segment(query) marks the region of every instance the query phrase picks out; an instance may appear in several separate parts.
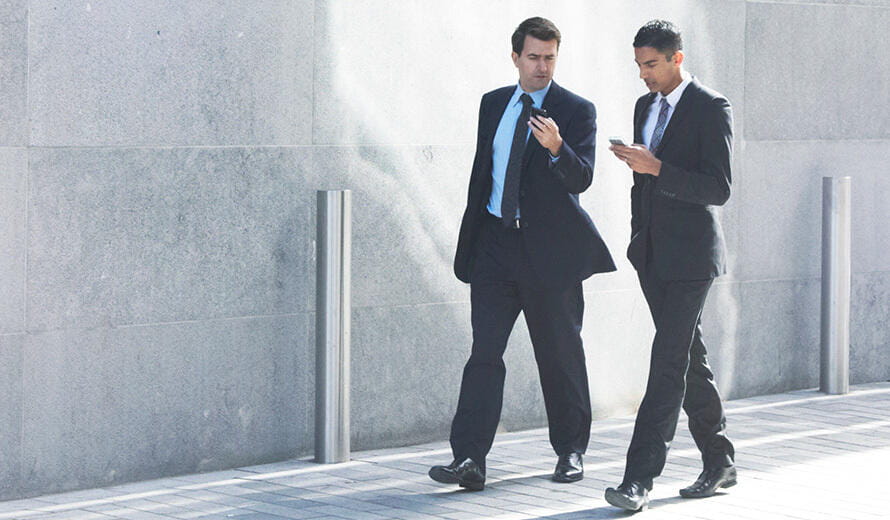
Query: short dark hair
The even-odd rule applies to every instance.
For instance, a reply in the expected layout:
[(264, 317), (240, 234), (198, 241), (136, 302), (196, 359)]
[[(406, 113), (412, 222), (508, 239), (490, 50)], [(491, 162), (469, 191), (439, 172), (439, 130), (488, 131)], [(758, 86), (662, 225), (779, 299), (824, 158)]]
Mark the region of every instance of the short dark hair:
[(682, 38), (678, 28), (672, 23), (668, 21), (655, 19), (648, 22), (638, 30), (633, 43), (633, 47), (637, 48), (644, 47), (652, 47), (662, 53), (669, 59), (673, 56), (675, 52), (682, 49)]
[(541, 17), (533, 17), (525, 20), (517, 27), (513, 34), (511, 39), (513, 52), (520, 55), (523, 49), (526, 36), (530, 36), (543, 41), (547, 41), (556, 40), (558, 50), (561, 39), (561, 34), (553, 22)]

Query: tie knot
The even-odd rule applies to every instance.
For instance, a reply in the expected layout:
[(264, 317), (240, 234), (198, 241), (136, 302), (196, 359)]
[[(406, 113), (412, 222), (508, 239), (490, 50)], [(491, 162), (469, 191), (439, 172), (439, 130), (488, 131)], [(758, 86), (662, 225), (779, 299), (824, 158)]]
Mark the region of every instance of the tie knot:
[(660, 104), (660, 110), (663, 111), (667, 111), (670, 106), (671, 105), (667, 102), (666, 98), (662, 97)]
[(523, 104), (525, 108), (529, 107), (533, 104), (533, 100), (532, 99), (527, 93), (523, 93), (520, 97), (520, 100)]

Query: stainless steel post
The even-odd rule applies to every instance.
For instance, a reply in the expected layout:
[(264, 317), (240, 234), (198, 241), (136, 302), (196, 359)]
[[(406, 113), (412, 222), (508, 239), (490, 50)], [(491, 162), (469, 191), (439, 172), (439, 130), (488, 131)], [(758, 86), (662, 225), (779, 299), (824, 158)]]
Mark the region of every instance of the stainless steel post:
[(351, 261), (351, 192), (347, 190), (317, 192), (317, 270), (316, 317), (316, 378), (315, 461), (321, 463), (347, 462), (350, 457), (350, 407), (349, 403), (350, 381)]
[(822, 256), (821, 329), (821, 368), (820, 391), (830, 394), (843, 394), (849, 392), (849, 355), (851, 288), (851, 177), (823, 177)]

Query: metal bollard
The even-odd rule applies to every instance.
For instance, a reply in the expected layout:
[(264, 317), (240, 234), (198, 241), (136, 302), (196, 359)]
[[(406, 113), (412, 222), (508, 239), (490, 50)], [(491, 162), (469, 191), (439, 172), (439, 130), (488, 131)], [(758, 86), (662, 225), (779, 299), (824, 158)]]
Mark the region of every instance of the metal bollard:
[(820, 391), (830, 394), (844, 394), (849, 392), (849, 361), (851, 282), (851, 177), (823, 177), (822, 257), (821, 326), (821, 366)]
[(316, 382), (315, 461), (324, 464), (349, 461), (350, 456), (350, 408), (349, 401), (350, 383), (351, 261), (351, 192), (347, 190), (317, 191), (317, 252), (316, 335)]

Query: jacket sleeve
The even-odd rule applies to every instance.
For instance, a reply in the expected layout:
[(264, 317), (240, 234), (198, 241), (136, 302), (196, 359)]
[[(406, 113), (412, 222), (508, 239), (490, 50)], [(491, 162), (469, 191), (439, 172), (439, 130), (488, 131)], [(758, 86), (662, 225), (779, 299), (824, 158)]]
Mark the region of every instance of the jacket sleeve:
[(633, 184), (630, 191), (631, 199), (631, 238), (637, 234), (642, 226), (641, 205), (642, 190), (645, 180), (641, 174), (635, 173), (633, 175)]
[[(644, 176), (633, 171), (633, 184), (630, 191), (631, 201), (631, 233), (630, 237), (633, 238), (638, 232), (642, 226), (641, 206), (642, 188), (644, 181)], [(633, 120), (636, 126), (640, 116), (640, 111), (644, 109), (645, 105), (641, 97), (636, 103), (634, 109)], [(636, 136), (637, 131), (635, 126), (634, 133)]]
[(729, 102), (723, 98), (714, 98), (701, 109), (705, 111), (700, 128), (701, 154), (700, 169), (696, 171), (688, 170), (663, 162), (657, 181), (657, 191), (659, 195), (699, 205), (723, 205), (730, 197), (732, 137), (732, 114)]
[(478, 231), (474, 214), (478, 209), (477, 203), (474, 198), (478, 200), (483, 194), (485, 176), (481, 174), (484, 157), (481, 152), (485, 137), (483, 133), (483, 125), (489, 104), (487, 95), (481, 99), (479, 111), (479, 119), (477, 131), (477, 145), (468, 187), (467, 204), (461, 221), (453, 267), (457, 279), (469, 284), (475, 244)]
[(580, 103), (565, 129), (561, 129), (563, 144), (557, 161), (551, 163), (551, 170), (570, 193), (580, 193), (586, 190), (592, 182), (595, 159), (596, 113), (594, 105), (587, 101)]

